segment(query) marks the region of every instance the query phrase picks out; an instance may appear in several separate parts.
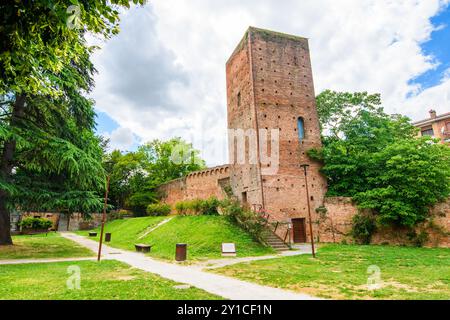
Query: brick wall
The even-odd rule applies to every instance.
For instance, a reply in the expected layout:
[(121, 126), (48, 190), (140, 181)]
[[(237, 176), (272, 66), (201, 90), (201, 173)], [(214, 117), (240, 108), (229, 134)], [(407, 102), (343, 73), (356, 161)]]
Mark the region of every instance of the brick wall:
[[(344, 240), (351, 242), (352, 240), (348, 234), (351, 229), (352, 221), (352, 217), (359, 212), (355, 204), (353, 204), (350, 198), (327, 197), (324, 202), (327, 212), (325, 219), (320, 219), (319, 215), (315, 215), (316, 222), (315, 235), (316, 239), (322, 242), (334, 242), (338, 243)], [(444, 247), (450, 247), (450, 198), (448, 201), (437, 205), (432, 209), (433, 222), (431, 226), (428, 222), (419, 225), (415, 231), (419, 232), (424, 229), (430, 235), (430, 239), (425, 246), (433, 247), (437, 246)], [(380, 228), (374, 235), (372, 239), (372, 243), (377, 244), (406, 245), (410, 244), (407, 234), (409, 230), (405, 228)]]
[(163, 185), (158, 189), (161, 196), (161, 201), (174, 206), (177, 202), (181, 201), (197, 199), (207, 199), (213, 196), (217, 197), (219, 199), (223, 199), (225, 195), (223, 187), (229, 184), (230, 170), (229, 166), (225, 165), (196, 172), (190, 174), (185, 178), (175, 180)]
[[(245, 193), (250, 205), (255, 204), (264, 205), (265, 209), (272, 215), (272, 219), (280, 221), (289, 221), (294, 218), (303, 218), (307, 217), (306, 187), (304, 174), (299, 164), (309, 164), (309, 179), (310, 199), (313, 210), (323, 204), (323, 198), (326, 191), (326, 181), (319, 171), (320, 165), (310, 160), (306, 154), (307, 150), (321, 146), (320, 130), (316, 106), (308, 39), (250, 27), (227, 64), (228, 129), (252, 129), (258, 132), (262, 129), (268, 130), (271, 139), (271, 130), (277, 130), (279, 137), (279, 166), (277, 172), (270, 172), (274, 164), (261, 161), (262, 165), (240, 164), (232, 164), (231, 185), (236, 196), (242, 200)], [(297, 122), (300, 117), (304, 120), (305, 138), (300, 141)], [(258, 149), (268, 150), (267, 155), (271, 156), (272, 144), (263, 145), (263, 141), (259, 141)], [(234, 141), (230, 141), (230, 150), (237, 150)], [(249, 159), (248, 151), (245, 159)]]

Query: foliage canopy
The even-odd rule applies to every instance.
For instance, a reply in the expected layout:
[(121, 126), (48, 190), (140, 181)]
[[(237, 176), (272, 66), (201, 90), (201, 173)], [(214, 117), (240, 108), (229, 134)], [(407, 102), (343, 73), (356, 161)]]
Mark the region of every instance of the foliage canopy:
[(317, 97), (319, 116), (324, 131), (323, 148), (309, 151), (310, 156), (324, 163), (322, 171), (327, 176), (329, 187), (328, 196), (348, 196), (353, 198), (361, 209), (370, 209), (376, 214), (378, 223), (389, 225), (398, 225), (411, 227), (426, 219), (429, 214), (429, 208), (437, 203), (446, 199), (450, 194), (450, 148), (428, 137), (418, 139), (417, 131), (408, 118), (398, 115), (388, 115), (378, 106), (381, 102), (378, 95), (369, 95), (365, 93), (341, 93), (326, 91)]

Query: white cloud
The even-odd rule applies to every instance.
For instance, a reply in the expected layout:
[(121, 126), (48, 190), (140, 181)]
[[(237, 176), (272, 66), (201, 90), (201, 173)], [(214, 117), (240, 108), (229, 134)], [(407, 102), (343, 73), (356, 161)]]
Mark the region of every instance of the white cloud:
[(155, 138), (183, 137), (204, 151), (203, 155), (211, 165), (226, 162), (226, 105), (225, 62), (249, 25), (310, 37), (310, 43), (316, 92), (329, 88), (335, 90), (381, 92), (387, 111), (406, 114), (416, 120), (427, 117), (427, 112), (432, 105), (438, 112), (450, 111), (449, 99), (450, 79), (445, 77), (440, 85), (424, 90), (416, 85), (409, 84), (409, 80), (435, 67), (438, 62), (432, 57), (423, 55), (420, 44), (430, 39), (433, 27), (430, 21), (450, 0), (313, 0), (298, 1), (254, 0), (241, 1), (235, 0), (220, 1), (198, 0), (153, 0), (147, 7), (129, 11), (123, 17), (122, 33), (109, 42), (95, 59), (100, 72), (94, 94), (99, 109), (106, 112), (123, 127), (133, 132), (143, 141)]
[(103, 136), (109, 139), (110, 139), (109, 148), (112, 152), (112, 150), (116, 150), (127, 151), (131, 149), (135, 142), (135, 138), (133, 133), (130, 129), (121, 127), (120, 127), (109, 133), (102, 133)]

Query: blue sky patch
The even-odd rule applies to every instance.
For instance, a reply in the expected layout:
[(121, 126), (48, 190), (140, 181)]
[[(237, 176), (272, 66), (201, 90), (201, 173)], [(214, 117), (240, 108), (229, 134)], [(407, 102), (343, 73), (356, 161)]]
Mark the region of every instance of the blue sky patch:
[(413, 79), (408, 83), (413, 84), (420, 84), (423, 90), (440, 84), (446, 71), (450, 69), (450, 5), (430, 20), (434, 26), (444, 26), (438, 30), (433, 32), (429, 41), (421, 45), (422, 49), (425, 55), (432, 55), (439, 64), (436, 69), (430, 70), (419, 76)]
[(119, 124), (110, 117), (106, 113), (97, 111), (97, 115), (96, 122), (97, 122), (96, 131), (97, 134), (101, 134), (106, 132), (110, 133), (120, 127)]

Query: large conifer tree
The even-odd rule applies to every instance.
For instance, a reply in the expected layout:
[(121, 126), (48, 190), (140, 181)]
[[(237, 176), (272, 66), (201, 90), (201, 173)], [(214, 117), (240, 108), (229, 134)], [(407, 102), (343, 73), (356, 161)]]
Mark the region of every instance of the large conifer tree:
[[(91, 33), (107, 38), (118, 32), (118, 8), (122, 6), (129, 7), (129, 0), (41, 0), (27, 1), (3, 0), (0, 5), (0, 245), (12, 244), (10, 233), (10, 211), (13, 207), (53, 210), (81, 211), (85, 212), (95, 210), (101, 203), (97, 193), (101, 188), (104, 174), (101, 165), (100, 140), (92, 133), (95, 125), (93, 102), (85, 96), (93, 86), (92, 76), (95, 70), (90, 60), (93, 48), (87, 45), (84, 34)], [(133, 0), (133, 2), (142, 4), (145, 0)]]

